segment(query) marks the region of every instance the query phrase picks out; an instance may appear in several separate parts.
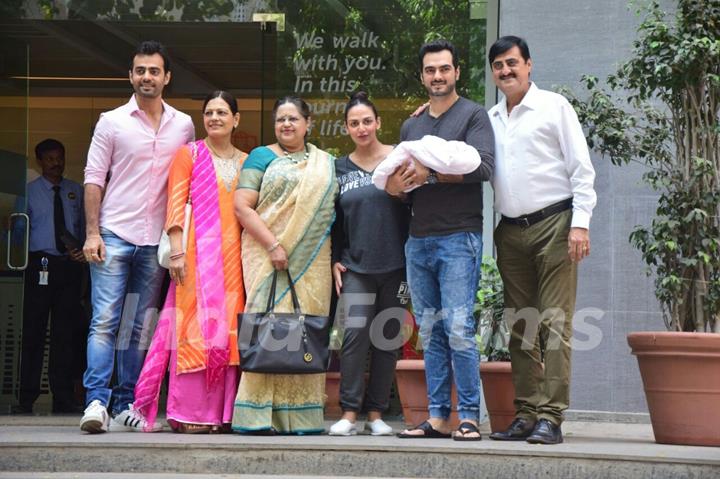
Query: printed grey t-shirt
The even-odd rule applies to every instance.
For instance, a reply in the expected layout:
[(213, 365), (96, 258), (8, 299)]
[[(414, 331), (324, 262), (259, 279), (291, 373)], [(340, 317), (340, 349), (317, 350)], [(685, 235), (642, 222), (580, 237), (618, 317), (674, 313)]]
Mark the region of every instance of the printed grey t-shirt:
[(371, 180), (373, 174), (357, 166), (347, 155), (336, 159), (335, 167), (339, 190), (336, 202), (336, 219), (334, 224), (332, 241), (333, 263), (339, 261), (351, 271), (364, 274), (378, 274), (390, 272), (405, 267), (404, 245), (407, 239), (410, 213), (409, 206), (401, 201), (376, 188)]

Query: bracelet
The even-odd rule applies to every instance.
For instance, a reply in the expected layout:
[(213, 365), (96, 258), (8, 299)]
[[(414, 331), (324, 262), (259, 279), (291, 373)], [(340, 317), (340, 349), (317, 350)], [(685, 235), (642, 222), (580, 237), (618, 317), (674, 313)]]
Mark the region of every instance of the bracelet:
[(181, 258), (186, 254), (183, 252), (179, 252), (170, 255), (169, 258), (170, 259), (172, 260)]
[(272, 252), (280, 246), (280, 242), (279, 241), (275, 241), (271, 246), (267, 248), (267, 250), (270, 254)]

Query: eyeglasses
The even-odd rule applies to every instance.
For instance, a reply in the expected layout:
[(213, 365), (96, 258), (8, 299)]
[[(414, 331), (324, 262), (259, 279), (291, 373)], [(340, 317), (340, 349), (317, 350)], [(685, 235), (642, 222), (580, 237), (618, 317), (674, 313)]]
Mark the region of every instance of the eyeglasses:
[(276, 123), (278, 124), (282, 124), (286, 122), (286, 121), (293, 125), (298, 123), (301, 119), (299, 117), (291, 116), (282, 116), (284, 117), (280, 117), (276, 118)]

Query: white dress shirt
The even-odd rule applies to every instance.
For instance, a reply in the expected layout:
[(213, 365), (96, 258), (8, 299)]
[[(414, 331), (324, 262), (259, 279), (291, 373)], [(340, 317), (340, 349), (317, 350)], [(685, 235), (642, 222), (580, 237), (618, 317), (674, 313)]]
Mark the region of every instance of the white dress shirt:
[(586, 140), (574, 109), (564, 97), (555, 93), (537, 88), (533, 82), (520, 104), (514, 107), (508, 116), (506, 102), (504, 98), (488, 112), (495, 135), (496, 150), (493, 183), (495, 194), (495, 209), (504, 216), (513, 218), (532, 213), (557, 202), (573, 197), (572, 227), (589, 228), (590, 218), (597, 199), (593, 186), (595, 174), (590, 158)]

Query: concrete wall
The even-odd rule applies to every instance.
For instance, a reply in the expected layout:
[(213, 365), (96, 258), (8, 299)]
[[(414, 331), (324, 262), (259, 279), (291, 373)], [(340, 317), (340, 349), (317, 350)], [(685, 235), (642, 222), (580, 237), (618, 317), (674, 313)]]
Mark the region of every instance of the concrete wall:
[[(577, 327), (580, 318), (577, 314), (575, 339), (582, 345), (573, 351), (571, 409), (625, 412), (646, 412), (646, 405), (636, 361), (627, 344), (626, 333), (639, 330), (664, 330), (664, 324), (653, 291), (653, 281), (644, 274), (645, 268), (638, 252), (629, 244), (628, 235), (636, 224), (649, 224), (657, 203), (657, 196), (641, 182), (643, 167), (637, 164), (620, 167), (612, 165), (609, 160), (593, 153), (593, 162), (597, 174), (595, 186), (598, 198), (591, 225), (592, 255), (581, 264), (576, 311), (586, 308), (597, 308), (605, 312), (600, 320), (587, 318), (584, 322), (597, 328), (593, 335), (582, 334)], [(627, 8), (627, 0), (500, 0), (500, 36), (511, 34), (522, 36), (528, 41), (534, 64), (532, 78), (540, 88), (553, 89), (561, 85), (578, 88), (581, 74), (592, 74), (602, 78), (613, 71), (619, 62), (628, 57), (638, 21), (634, 11)], [(594, 340), (600, 331), (602, 335), (600, 341)]]

